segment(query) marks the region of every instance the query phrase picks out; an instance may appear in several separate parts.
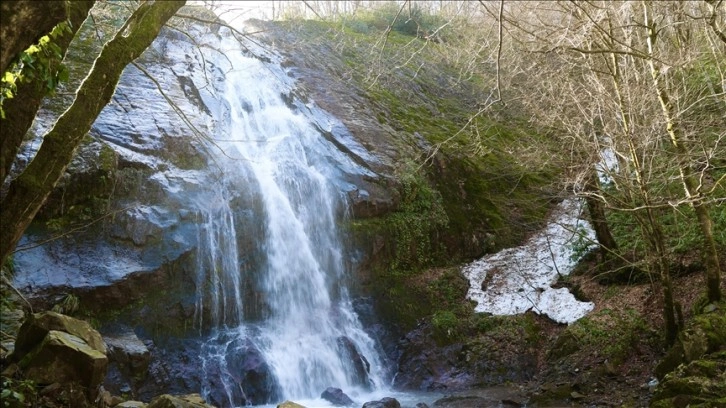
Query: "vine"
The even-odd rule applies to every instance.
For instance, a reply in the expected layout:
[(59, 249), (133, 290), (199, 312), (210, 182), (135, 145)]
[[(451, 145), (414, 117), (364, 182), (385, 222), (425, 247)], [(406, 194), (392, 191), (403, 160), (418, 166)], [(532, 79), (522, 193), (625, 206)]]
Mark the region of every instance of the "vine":
[(56, 43), (57, 39), (66, 34), (72, 34), (70, 22), (66, 21), (55, 26), (49, 34), (41, 37), (37, 43), (32, 45), (20, 54), (17, 59), (3, 75), (0, 81), (0, 117), (5, 120), (5, 111), (3, 107), (5, 100), (13, 98), (17, 93), (17, 88), (20, 84), (33, 82), (37, 84), (38, 90), (51, 95), (55, 90), (59, 83), (68, 79), (68, 69), (62, 64), (63, 54), (62, 50)]

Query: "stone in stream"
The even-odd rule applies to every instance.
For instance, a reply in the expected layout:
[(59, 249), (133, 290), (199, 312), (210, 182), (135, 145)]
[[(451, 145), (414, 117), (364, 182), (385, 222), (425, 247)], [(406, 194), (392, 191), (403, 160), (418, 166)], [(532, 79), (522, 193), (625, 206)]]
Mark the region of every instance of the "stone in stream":
[(168, 394), (164, 394), (153, 399), (145, 408), (214, 408), (214, 406), (207, 404), (199, 394), (191, 394), (179, 396), (173, 396)]
[(395, 398), (385, 397), (380, 400), (374, 401), (370, 401), (365, 403), (362, 408), (401, 408), (400, 403)]
[(268, 403), (277, 399), (280, 393), (274, 376), (269, 365), (265, 360), (263, 355), (250, 339), (245, 338), (243, 339), (236, 339), (227, 346), (226, 360), (229, 371), (235, 380), (242, 388), (246, 397), (246, 403), (255, 405)]
[(351, 405), (355, 402), (339, 388), (328, 387), (321, 395), (321, 397), (336, 406), (347, 406)]
[(352, 375), (355, 383), (361, 385), (367, 389), (370, 389), (372, 385), (369, 377), (370, 369), (370, 364), (366, 358), (360, 352), (352, 340), (346, 336), (341, 336), (337, 338), (337, 343), (339, 351), (343, 357), (344, 361), (353, 369)]

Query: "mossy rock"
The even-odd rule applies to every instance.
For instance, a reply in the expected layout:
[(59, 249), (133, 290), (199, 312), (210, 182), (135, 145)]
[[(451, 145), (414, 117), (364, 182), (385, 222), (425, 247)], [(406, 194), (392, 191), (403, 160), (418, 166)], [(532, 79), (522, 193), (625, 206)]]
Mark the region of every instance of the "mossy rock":
[(304, 406), (291, 401), (285, 401), (278, 405), (277, 404), (277, 408), (307, 408)]
[(87, 322), (54, 312), (48, 311), (31, 315), (24, 323), (19, 330), (16, 342), (15, 354), (15, 358), (20, 359), (42, 341), (50, 331), (58, 331), (68, 333), (81, 339), (92, 348), (105, 355), (106, 351), (106, 346), (100, 334), (90, 326)]
[(723, 349), (726, 345), (726, 314), (722, 311), (726, 310), (726, 305), (722, 302), (718, 304), (709, 305), (706, 312), (695, 316), (684, 331), (680, 334), (676, 343), (659, 363), (654, 371), (657, 378), (662, 379), (680, 365), (689, 363), (700, 359), (704, 354), (716, 352)]
[(551, 349), (548, 351), (547, 356), (548, 360), (555, 361), (570, 355), (580, 350), (581, 349), (581, 345), (577, 337), (570, 331), (565, 330), (559, 335)]
[(565, 403), (570, 399), (573, 392), (573, 388), (571, 384), (566, 383), (562, 384), (554, 384), (549, 383), (541, 385), (539, 392), (532, 396), (529, 403), (535, 406), (557, 406)]
[(680, 366), (673, 372), (667, 375), (656, 389), (651, 402), (651, 407), (665, 408), (670, 407), (722, 407), (726, 406), (726, 351), (706, 355), (702, 358)]
[(164, 394), (153, 399), (146, 407), (149, 408), (215, 408), (211, 405), (207, 404), (199, 394), (192, 394), (180, 396), (173, 396), (168, 394)]

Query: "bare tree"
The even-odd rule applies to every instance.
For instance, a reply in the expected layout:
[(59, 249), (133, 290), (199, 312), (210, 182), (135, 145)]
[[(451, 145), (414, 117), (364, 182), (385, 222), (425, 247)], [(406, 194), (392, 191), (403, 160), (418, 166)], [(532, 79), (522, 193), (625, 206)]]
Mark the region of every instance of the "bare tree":
[[(713, 173), (713, 158), (724, 155), (723, 141), (726, 124), (720, 112), (726, 111), (723, 75), (726, 58), (718, 30), (720, 14), (714, 11), (722, 3), (684, 2), (590, 2), (507, 2), (502, 13), (497, 10), (499, 2), (482, 2), (482, 8), (494, 19), (500, 14), (505, 23), (506, 47), (500, 59), (503, 93), (542, 125), (559, 132), (562, 147), (570, 146), (561, 162), (572, 177), (576, 192), (587, 200), (599, 243), (603, 249), (613, 251), (617, 246), (606, 225), (607, 211), (631, 215), (638, 225), (647, 248), (646, 268), (659, 278), (662, 289), (667, 342), (673, 342), (678, 329), (679, 307), (675, 301), (669, 271), (669, 247), (662, 223), (664, 210), (692, 207), (701, 231), (709, 301), (720, 299), (721, 273), (709, 210), (710, 205), (723, 202), (723, 176)], [(610, 168), (598, 165), (603, 151), (612, 154), (616, 161)], [(608, 181), (603, 187), (593, 168), (598, 168)], [(680, 195), (672, 180), (680, 180)]]

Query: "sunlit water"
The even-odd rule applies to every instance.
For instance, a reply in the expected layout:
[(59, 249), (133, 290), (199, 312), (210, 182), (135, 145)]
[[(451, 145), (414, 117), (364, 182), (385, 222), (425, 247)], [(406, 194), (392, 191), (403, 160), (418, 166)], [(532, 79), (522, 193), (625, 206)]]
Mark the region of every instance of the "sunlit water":
[[(224, 87), (226, 109), (218, 117), (215, 146), (210, 149), (214, 165), (220, 169), (220, 179), (200, 204), (196, 323), (201, 327), (211, 327), (212, 334), (203, 351), (206, 380), (202, 393), (209, 399), (231, 406), (251, 401), (258, 404), (294, 400), (310, 406), (326, 406), (319, 394), (328, 387), (340, 388), (355, 400), (367, 401), (385, 386), (382, 363), (372, 339), (366, 334), (352, 308), (346, 287), (347, 272), (338, 224), (346, 212), (344, 195), (331, 181), (336, 163), (349, 166), (349, 160), (325, 141), (307, 117), (285, 103), (278, 77), (262, 62), (238, 52), (227, 52), (227, 69)], [(238, 243), (254, 234), (256, 257), (240, 252)], [(256, 368), (254, 382), (245, 377), (245, 369)], [(234, 210), (234, 202), (248, 203), (251, 207)], [(367, 364), (367, 373), (361, 376), (360, 363)]]

